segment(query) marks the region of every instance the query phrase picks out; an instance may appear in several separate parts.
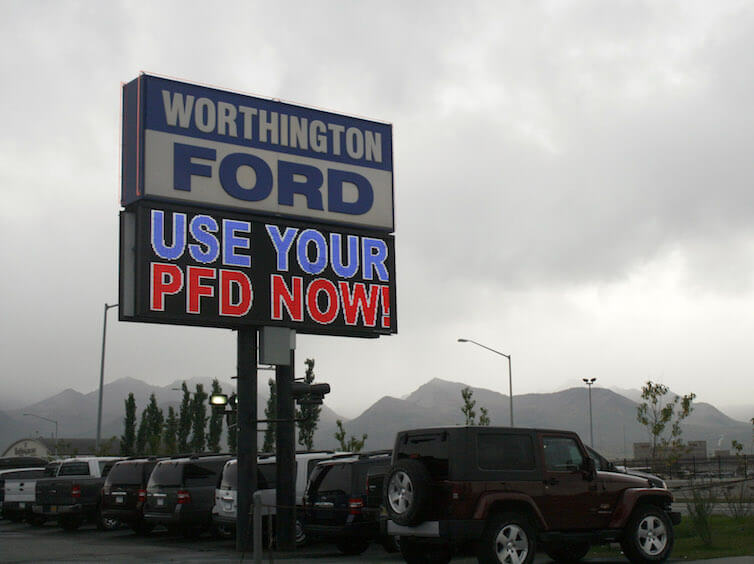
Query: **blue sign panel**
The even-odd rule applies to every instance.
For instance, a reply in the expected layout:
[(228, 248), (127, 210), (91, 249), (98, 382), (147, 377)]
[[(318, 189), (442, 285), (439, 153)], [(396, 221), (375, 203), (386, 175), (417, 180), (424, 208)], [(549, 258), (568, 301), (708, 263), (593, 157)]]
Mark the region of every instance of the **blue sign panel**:
[(391, 125), (142, 74), (123, 88), (123, 147), (122, 203), (127, 206), (143, 198), (222, 208), (232, 208), (258, 214), (289, 217), (324, 223), (341, 224), (390, 232), (394, 231), (392, 136)]

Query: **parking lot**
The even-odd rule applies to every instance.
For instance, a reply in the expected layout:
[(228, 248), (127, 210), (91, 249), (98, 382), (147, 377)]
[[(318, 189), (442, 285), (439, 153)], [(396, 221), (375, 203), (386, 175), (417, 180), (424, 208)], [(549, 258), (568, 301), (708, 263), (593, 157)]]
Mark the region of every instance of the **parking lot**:
[[(159, 562), (169, 561), (180, 562), (210, 561), (215, 562), (253, 562), (252, 555), (236, 553), (233, 540), (216, 540), (207, 535), (190, 540), (168, 535), (166, 531), (158, 530), (146, 537), (138, 536), (128, 528), (105, 532), (97, 531), (94, 526), (88, 525), (74, 532), (65, 532), (53, 523), (40, 527), (32, 527), (24, 523), (12, 523), (8, 521), (0, 521), (0, 561), (12, 563), (31, 562), (62, 562), (85, 561), (130, 562), (135, 560)], [(289, 554), (265, 552), (263, 562), (268, 563), (279, 561), (289, 564), (311, 562), (347, 564), (358, 562), (404, 562), (399, 554), (389, 554), (377, 543), (360, 556), (344, 556), (331, 544), (314, 544)], [(476, 558), (457, 558), (452, 561), (467, 564), (476, 563)], [(535, 562), (544, 564), (551, 561), (545, 556), (539, 554)], [(587, 559), (593, 562), (613, 562), (605, 559)]]
[[(196, 562), (201, 561), (224, 562), (254, 561), (251, 554), (242, 555), (234, 551), (234, 540), (216, 540), (207, 535), (191, 540), (170, 536), (164, 531), (158, 530), (145, 537), (138, 536), (129, 529), (101, 532), (89, 524), (74, 532), (65, 532), (53, 523), (40, 527), (32, 527), (24, 523), (12, 523), (8, 521), (0, 521), (0, 561), (10, 563), (33, 562), (63, 562), (86, 561), (131, 562), (135, 560), (158, 562)], [(293, 564), (310, 562), (348, 564), (358, 562), (404, 562), (399, 555), (386, 553), (377, 543), (360, 556), (344, 556), (332, 545), (318, 544), (308, 546), (295, 553), (286, 554), (265, 552), (263, 563), (282, 562)], [(625, 564), (626, 560), (618, 560), (599, 558), (587, 558), (584, 562), (599, 562), (605, 564)], [(470, 564), (476, 562), (475, 558), (454, 558), (453, 563)], [(552, 562), (543, 553), (534, 560), (536, 564)], [(741, 564), (746, 559), (725, 559), (726, 562)]]

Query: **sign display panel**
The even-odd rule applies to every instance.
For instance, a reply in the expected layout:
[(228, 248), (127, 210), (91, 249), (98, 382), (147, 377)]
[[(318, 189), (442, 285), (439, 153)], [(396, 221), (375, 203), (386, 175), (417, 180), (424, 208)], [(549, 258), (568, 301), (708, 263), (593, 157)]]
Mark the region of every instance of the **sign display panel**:
[(394, 237), (383, 232), (319, 226), (291, 220), (273, 219), (228, 211), (220, 211), (142, 200), (121, 213), (120, 320), (233, 328), (252, 325), (284, 326), (302, 333), (368, 337), (397, 333)]
[(390, 232), (394, 231), (392, 125), (142, 74), (123, 88), (123, 132), (122, 205), (128, 206), (142, 199), (169, 201), (190, 205), (242, 210), (251, 213)]

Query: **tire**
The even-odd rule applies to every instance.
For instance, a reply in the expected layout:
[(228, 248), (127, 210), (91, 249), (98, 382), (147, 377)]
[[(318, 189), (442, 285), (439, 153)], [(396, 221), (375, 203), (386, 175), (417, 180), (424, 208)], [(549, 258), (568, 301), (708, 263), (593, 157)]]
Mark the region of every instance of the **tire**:
[(231, 539), (235, 537), (235, 532), (234, 527), (228, 525), (222, 524), (213, 524), (210, 530), (212, 537), (218, 540), (226, 540)]
[(431, 478), (424, 464), (417, 460), (409, 459), (403, 459), (393, 465), (387, 475), (384, 488), (384, 500), (389, 518), (399, 525), (409, 526), (418, 524), (422, 522), (422, 515), (430, 501), (430, 484)]
[(46, 516), (39, 515), (30, 515), (28, 519), (29, 524), (34, 527), (43, 527), (47, 520)]
[(396, 553), (400, 551), (400, 536), (395, 536), (385, 535), (380, 539), (380, 543), (387, 553)]
[(296, 547), (302, 547), (306, 545), (309, 540), (305, 532), (304, 525), (300, 519), (295, 519), (295, 543)]
[(66, 531), (71, 532), (76, 530), (80, 527), (83, 522), (83, 518), (79, 515), (65, 515), (60, 517), (59, 518), (59, 524), (62, 529)]
[(337, 541), (336, 546), (341, 553), (345, 555), (359, 555), (366, 551), (370, 543), (368, 540), (360, 539), (345, 539)]
[(446, 564), (451, 561), (452, 551), (448, 546), (432, 543), (418, 541), (413, 537), (401, 537), (400, 542), (400, 549), (401, 555), (407, 564)]
[(536, 551), (536, 531), (527, 516), (516, 513), (498, 513), (489, 518), (483, 534), (477, 545), (477, 556), (480, 564), (530, 564), (534, 559)]
[(632, 563), (639, 564), (654, 562), (662, 562), (668, 558), (674, 545), (674, 532), (672, 522), (665, 511), (655, 506), (645, 505), (635, 509), (625, 529), (621, 546), (626, 556)]
[(116, 519), (102, 516), (101, 509), (98, 509), (96, 516), (96, 526), (98, 530), (103, 531), (109, 531), (114, 530), (120, 527), (121, 523)]
[(153, 524), (147, 522), (141, 519), (131, 526), (132, 530), (138, 535), (142, 535), (146, 536), (153, 530), (154, 526)]
[(591, 547), (589, 542), (575, 542), (573, 543), (561, 543), (561, 544), (545, 546), (545, 552), (551, 559), (557, 562), (568, 563), (573, 563), (578, 562), (585, 557)]

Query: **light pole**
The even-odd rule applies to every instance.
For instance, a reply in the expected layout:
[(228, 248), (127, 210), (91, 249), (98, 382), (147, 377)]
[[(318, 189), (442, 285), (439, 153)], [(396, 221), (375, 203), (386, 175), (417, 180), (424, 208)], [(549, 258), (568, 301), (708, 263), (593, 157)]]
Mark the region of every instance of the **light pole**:
[(459, 337), (458, 342), (465, 343), (471, 343), (504, 357), (508, 360), (509, 376), (509, 392), (510, 422), (510, 426), (514, 428), (513, 405), (512, 378), (511, 355), (506, 354), (472, 340)]
[(593, 429), (592, 406), (592, 401), (591, 388), (597, 378), (586, 379), (588, 378), (582, 378), (582, 380), (588, 387), (589, 395), (588, 393), (589, 401), (589, 413), (590, 435), (590, 446), (594, 449)]
[(99, 450), (101, 434), (102, 407), (103, 399), (103, 383), (104, 377), (105, 355), (106, 334), (107, 320), (107, 313), (109, 309), (118, 307), (118, 304), (109, 305), (106, 303), (104, 304), (103, 323), (100, 375), (99, 390), (97, 427), (95, 449), (97, 451)]
[(30, 413), (23, 413), (23, 416), (30, 416), (34, 417), (51, 422), (55, 424), (55, 453), (57, 456), (58, 440), (58, 421), (53, 419), (38, 415)]

